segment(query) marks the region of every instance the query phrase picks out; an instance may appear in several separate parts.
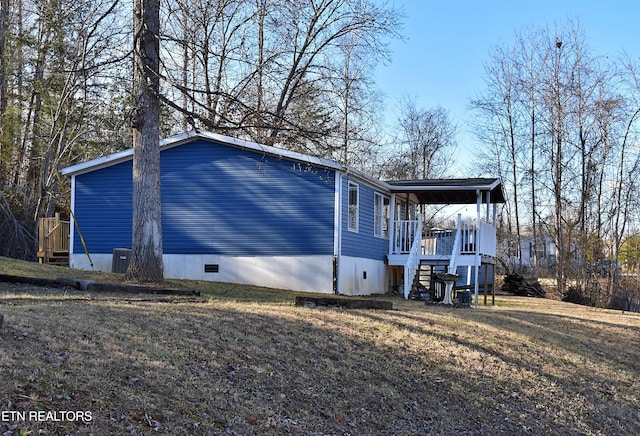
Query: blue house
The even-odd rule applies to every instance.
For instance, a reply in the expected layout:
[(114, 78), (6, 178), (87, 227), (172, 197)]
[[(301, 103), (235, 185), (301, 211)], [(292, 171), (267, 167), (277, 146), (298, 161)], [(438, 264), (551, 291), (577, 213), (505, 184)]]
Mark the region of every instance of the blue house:
[[(400, 288), (406, 297), (423, 265), (440, 265), (457, 257), (456, 268), (467, 264), (465, 257), (472, 258), (475, 267), (495, 259), (495, 208), (491, 218), (489, 205), (504, 201), (499, 179), (475, 179), (435, 181), (384, 182), (332, 161), (210, 133), (190, 132), (167, 138), (160, 143), (164, 277), (240, 283), (311, 292), (352, 295), (369, 295)], [(74, 268), (112, 271), (115, 249), (130, 247), (132, 222), (132, 168), (133, 150), (127, 150), (66, 168), (61, 173), (71, 177), (72, 210), (79, 232), (71, 225), (70, 264)], [(421, 228), (419, 204), (445, 204), (478, 203), (478, 225), (471, 225), (465, 230), (467, 239), (484, 237), (488, 242), (478, 239), (472, 256), (458, 248), (459, 254), (454, 256), (450, 248), (442, 251), (444, 236), (435, 237)], [(481, 206), (486, 206), (486, 216), (480, 217)]]

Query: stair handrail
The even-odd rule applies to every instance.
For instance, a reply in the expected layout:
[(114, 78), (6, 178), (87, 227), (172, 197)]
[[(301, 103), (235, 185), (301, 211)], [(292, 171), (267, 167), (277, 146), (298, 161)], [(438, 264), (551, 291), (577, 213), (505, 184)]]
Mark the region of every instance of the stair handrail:
[(457, 261), (457, 257), (460, 252), (461, 241), (462, 237), (462, 227), (461, 214), (458, 214), (457, 221), (457, 228), (449, 264), (448, 271), (449, 273), (454, 274), (456, 273)]
[(420, 259), (422, 236), (422, 219), (420, 214), (417, 214), (416, 219), (415, 230), (413, 234), (413, 239), (410, 251), (404, 266), (404, 298), (408, 299), (412, 284), (418, 269), (420, 263)]

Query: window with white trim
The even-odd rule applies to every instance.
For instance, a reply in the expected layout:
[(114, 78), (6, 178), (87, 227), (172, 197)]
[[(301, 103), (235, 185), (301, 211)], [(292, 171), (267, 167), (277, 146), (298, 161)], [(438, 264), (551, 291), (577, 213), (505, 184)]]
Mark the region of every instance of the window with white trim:
[(357, 232), (359, 227), (359, 185), (355, 183), (349, 182), (348, 185), (348, 230), (351, 231)]
[(374, 236), (382, 238), (389, 238), (388, 225), (390, 214), (390, 200), (389, 198), (378, 193), (374, 193)]

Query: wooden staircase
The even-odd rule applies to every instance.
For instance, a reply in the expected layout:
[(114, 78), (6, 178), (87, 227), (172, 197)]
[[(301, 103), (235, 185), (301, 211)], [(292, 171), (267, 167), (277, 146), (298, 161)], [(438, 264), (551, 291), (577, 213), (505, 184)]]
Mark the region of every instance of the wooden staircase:
[[(387, 265), (403, 267), (403, 275), (399, 289), (405, 298), (423, 299), (428, 294), (438, 301), (443, 300), (450, 301), (450, 297), (456, 299), (457, 290), (477, 290), (478, 285), (457, 285), (452, 281), (447, 282), (452, 286), (444, 299), (446, 286), (444, 281), (435, 276), (439, 273), (448, 273), (457, 274), (458, 267), (474, 267), (477, 275), (483, 265), (494, 265), (492, 275), (495, 275), (496, 251), (496, 231), (494, 226), (486, 221), (479, 220), (463, 221), (458, 213), (456, 228), (447, 230), (441, 229), (430, 229), (423, 233), (421, 219), (419, 213), (415, 220), (390, 220), (390, 228), (389, 253), (386, 259)], [(480, 283), (481, 278), (476, 275), (476, 280)], [(467, 282), (473, 278), (465, 277)], [(483, 293), (487, 294), (487, 285)], [(492, 277), (491, 284), (496, 279)], [(485, 276), (485, 283), (489, 278)]]
[(413, 281), (410, 293), (410, 298), (414, 299), (438, 301), (442, 299), (444, 295), (444, 283), (435, 277), (437, 273), (446, 272), (448, 263), (448, 261), (430, 262), (423, 260), (421, 260), (417, 271)]
[(38, 257), (40, 263), (67, 266), (69, 265), (69, 248), (70, 222), (61, 220), (58, 213), (56, 216), (51, 218), (40, 218), (38, 227), (39, 239)]

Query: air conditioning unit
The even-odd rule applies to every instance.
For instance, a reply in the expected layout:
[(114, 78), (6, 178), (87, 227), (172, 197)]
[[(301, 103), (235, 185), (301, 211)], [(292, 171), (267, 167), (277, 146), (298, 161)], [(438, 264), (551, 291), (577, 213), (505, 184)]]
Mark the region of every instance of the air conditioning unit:
[(124, 274), (127, 271), (129, 264), (131, 252), (131, 249), (125, 248), (113, 248), (112, 271), (114, 273), (120, 273)]

